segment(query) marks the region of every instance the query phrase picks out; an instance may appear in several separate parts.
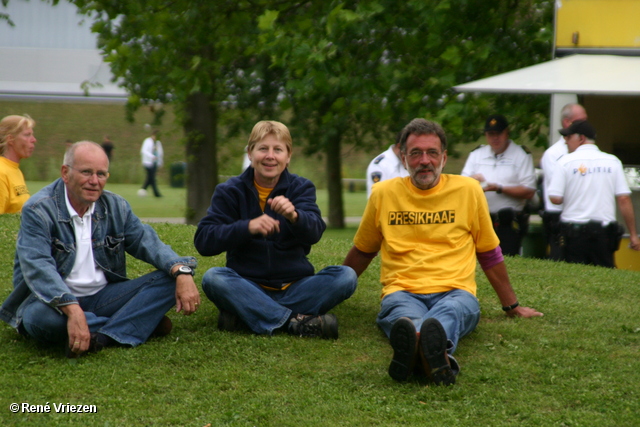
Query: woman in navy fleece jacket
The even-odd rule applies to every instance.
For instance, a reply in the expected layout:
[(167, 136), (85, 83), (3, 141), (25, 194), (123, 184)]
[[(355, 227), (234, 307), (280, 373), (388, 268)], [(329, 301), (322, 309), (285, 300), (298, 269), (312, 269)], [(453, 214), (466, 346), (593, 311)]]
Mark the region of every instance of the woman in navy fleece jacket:
[(307, 258), (312, 245), (319, 241), (326, 227), (317, 204), (315, 187), (311, 181), (291, 173), (286, 169), (291, 159), (292, 141), (288, 128), (284, 124), (274, 121), (262, 121), (255, 124), (246, 149), (252, 165), (241, 174), (217, 186), (206, 216), (200, 221), (194, 239), (195, 248), (204, 256), (214, 256), (226, 251), (226, 266), (209, 269), (203, 277), (203, 291), (219, 310), (218, 326), (222, 331), (247, 327), (257, 334), (271, 334), (280, 329), (296, 335), (338, 338), (338, 324), (336, 316), (327, 312), (352, 295), (357, 285), (356, 273), (348, 266), (328, 266), (314, 275), (314, 268)]

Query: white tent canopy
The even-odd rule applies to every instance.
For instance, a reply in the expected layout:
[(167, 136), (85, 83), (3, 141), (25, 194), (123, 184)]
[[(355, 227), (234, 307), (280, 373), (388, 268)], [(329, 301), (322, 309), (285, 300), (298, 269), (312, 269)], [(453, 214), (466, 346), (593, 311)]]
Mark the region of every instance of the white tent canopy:
[(517, 93), (542, 94), (640, 95), (640, 57), (605, 55), (575, 55), (561, 58), (464, 84), (453, 86), (456, 91), (463, 92)]

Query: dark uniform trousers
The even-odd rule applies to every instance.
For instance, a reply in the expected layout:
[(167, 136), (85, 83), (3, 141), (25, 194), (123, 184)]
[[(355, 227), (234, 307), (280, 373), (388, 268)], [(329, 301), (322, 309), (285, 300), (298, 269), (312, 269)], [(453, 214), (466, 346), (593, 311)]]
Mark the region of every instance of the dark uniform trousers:
[(495, 213), (491, 213), (494, 229), (500, 241), (500, 246), (503, 254), (512, 256), (519, 255), (522, 241), (528, 230), (529, 220), (529, 213), (525, 212), (518, 212), (510, 208), (505, 208)]
[(544, 231), (549, 248), (548, 258), (555, 261), (561, 261), (564, 259), (563, 248), (560, 244), (561, 240), (560, 219), (561, 212), (557, 211), (542, 211), (541, 215)]
[(560, 243), (564, 256), (564, 261), (571, 263), (585, 264), (615, 268), (614, 254), (618, 249), (624, 230), (617, 222), (613, 222), (606, 226), (602, 226), (599, 222), (591, 221), (585, 224), (569, 223), (561, 223), (560, 227), (561, 231), (561, 239)]

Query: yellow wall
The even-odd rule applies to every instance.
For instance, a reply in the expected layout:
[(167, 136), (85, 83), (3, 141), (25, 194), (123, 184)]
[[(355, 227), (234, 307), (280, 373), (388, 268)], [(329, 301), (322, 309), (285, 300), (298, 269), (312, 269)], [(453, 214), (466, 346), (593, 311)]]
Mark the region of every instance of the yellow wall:
[(640, 271), (640, 252), (633, 250), (629, 248), (629, 238), (625, 236), (622, 240), (620, 244), (620, 248), (615, 254), (615, 263), (617, 268), (627, 270)]
[[(556, 46), (562, 48), (640, 48), (640, 0), (559, 0), (556, 12)], [(573, 45), (572, 36), (576, 31), (579, 35), (578, 43)]]

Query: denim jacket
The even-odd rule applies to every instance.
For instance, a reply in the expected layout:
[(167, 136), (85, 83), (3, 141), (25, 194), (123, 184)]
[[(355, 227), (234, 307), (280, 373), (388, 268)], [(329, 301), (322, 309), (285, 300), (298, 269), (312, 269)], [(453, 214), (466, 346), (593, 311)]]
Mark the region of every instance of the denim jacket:
[[(75, 236), (71, 218), (65, 203), (64, 181), (58, 179), (31, 197), (23, 206), (20, 231), (17, 240), (13, 277), (14, 290), (0, 308), (0, 318), (15, 328), (20, 325), (23, 303), (32, 296), (61, 312), (58, 307), (78, 302), (63, 280), (70, 274), (75, 261), (76, 251)], [(125, 252), (169, 274), (174, 265), (183, 264), (195, 268), (197, 264), (195, 257), (179, 257), (170, 247), (161, 241), (152, 227), (143, 223), (134, 215), (128, 202), (124, 198), (105, 190), (96, 202), (92, 220), (92, 246), (96, 265), (103, 270), (109, 283), (127, 280)]]

